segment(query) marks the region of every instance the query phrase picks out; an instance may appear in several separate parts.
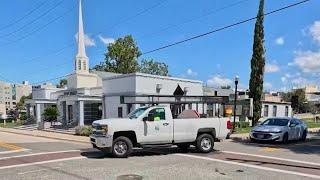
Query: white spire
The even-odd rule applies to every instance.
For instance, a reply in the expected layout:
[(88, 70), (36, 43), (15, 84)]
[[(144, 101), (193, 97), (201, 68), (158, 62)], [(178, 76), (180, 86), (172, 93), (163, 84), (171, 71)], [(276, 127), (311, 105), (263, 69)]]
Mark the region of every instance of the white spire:
[(76, 68), (76, 72), (88, 72), (88, 57), (86, 56), (85, 45), (85, 39), (83, 23), (82, 11), (82, 7), (81, 0), (79, 0), (79, 13), (78, 36), (78, 53), (77, 51), (75, 66), (76, 64), (75, 70)]

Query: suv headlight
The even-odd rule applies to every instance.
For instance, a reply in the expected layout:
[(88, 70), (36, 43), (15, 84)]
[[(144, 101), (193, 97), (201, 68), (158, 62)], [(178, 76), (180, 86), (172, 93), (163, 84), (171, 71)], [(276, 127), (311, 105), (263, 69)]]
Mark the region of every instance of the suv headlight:
[(102, 127), (101, 125), (101, 130), (103, 135), (106, 135), (108, 132), (108, 125), (103, 125)]

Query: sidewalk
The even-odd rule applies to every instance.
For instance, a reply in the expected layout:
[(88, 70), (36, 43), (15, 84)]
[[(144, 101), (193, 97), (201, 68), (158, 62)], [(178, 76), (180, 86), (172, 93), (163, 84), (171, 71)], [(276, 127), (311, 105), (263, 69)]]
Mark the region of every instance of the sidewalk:
[(68, 134), (59, 133), (43, 131), (38, 130), (34, 130), (30, 131), (31, 130), (25, 130), (9, 128), (0, 128), (0, 132), (4, 132), (17, 134), (24, 135), (40, 137), (49, 138), (59, 140), (69, 141), (73, 142), (84, 143), (89, 143), (89, 137), (72, 135)]
[[(249, 137), (249, 133), (244, 133), (242, 134), (231, 134), (230, 139), (240, 139), (238, 138), (243, 139), (248, 139)], [(315, 133), (319, 132), (320, 134), (320, 128), (310, 128), (309, 130), (308, 128), (308, 133), (312, 134)]]

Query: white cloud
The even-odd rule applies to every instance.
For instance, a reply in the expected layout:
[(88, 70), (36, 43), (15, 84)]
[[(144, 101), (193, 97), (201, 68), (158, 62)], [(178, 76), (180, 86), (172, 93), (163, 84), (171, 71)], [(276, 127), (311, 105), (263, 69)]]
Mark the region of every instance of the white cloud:
[(209, 86), (216, 87), (227, 86), (231, 86), (233, 81), (230, 79), (223, 77), (220, 75), (214, 75), (216, 76), (212, 76), (208, 81), (207, 79), (207, 85)]
[(264, 89), (267, 90), (271, 90), (272, 86), (272, 84), (268, 82), (265, 82), (264, 85)]
[(280, 69), (278, 65), (274, 64), (266, 64), (265, 68), (265, 72), (267, 73), (271, 73), (278, 72)]
[(309, 29), (309, 31), (313, 39), (314, 40), (320, 44), (320, 21), (315, 21), (313, 24)]
[(195, 72), (191, 69), (189, 68), (187, 71), (187, 75), (190, 76), (197, 76), (197, 72)]
[[(85, 37), (85, 46), (95, 46), (96, 44), (95, 45), (95, 40), (88, 35), (86, 34), (84, 35)], [(76, 42), (78, 42), (78, 33), (76, 33), (75, 36)]]
[(275, 41), (276, 44), (279, 45), (283, 45), (285, 42), (283, 37), (278, 37)]
[(300, 77), (298, 77), (291, 80), (291, 81), (293, 85), (300, 86), (304, 86), (310, 83), (309, 82), (306, 78)]
[(289, 63), (289, 65), (294, 65), (299, 67), (303, 72), (307, 73), (311, 73), (320, 72), (320, 51), (316, 52), (309, 51), (306, 51), (302, 52), (297, 52), (295, 55), (295, 57), (292, 63)]
[(102, 42), (106, 45), (113, 43), (114, 43), (115, 39), (113, 38), (104, 37), (101, 35), (99, 35), (99, 38), (101, 41)]
[(282, 78), (281, 76), (281, 80), (283, 83), (287, 81), (287, 78), (283, 76)]

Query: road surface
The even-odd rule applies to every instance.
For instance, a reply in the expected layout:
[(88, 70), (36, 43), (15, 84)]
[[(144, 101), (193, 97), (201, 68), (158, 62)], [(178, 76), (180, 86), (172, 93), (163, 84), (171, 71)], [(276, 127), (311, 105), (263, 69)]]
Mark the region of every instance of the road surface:
[(192, 147), (189, 153), (182, 153), (176, 148), (157, 148), (145, 150), (135, 150), (133, 156), (126, 159), (115, 159), (92, 148), (90, 144), (74, 143), (56, 140), (0, 132), (0, 179), (66, 179), (70, 180), (75, 179), (126, 179), (130, 175), (131, 179), (246, 179), (320, 179), (320, 141), (316, 136), (304, 143), (298, 142), (293, 142), (288, 145), (272, 144), (253, 144), (246, 141), (226, 142), (216, 143), (216, 151), (208, 154), (199, 154)]

